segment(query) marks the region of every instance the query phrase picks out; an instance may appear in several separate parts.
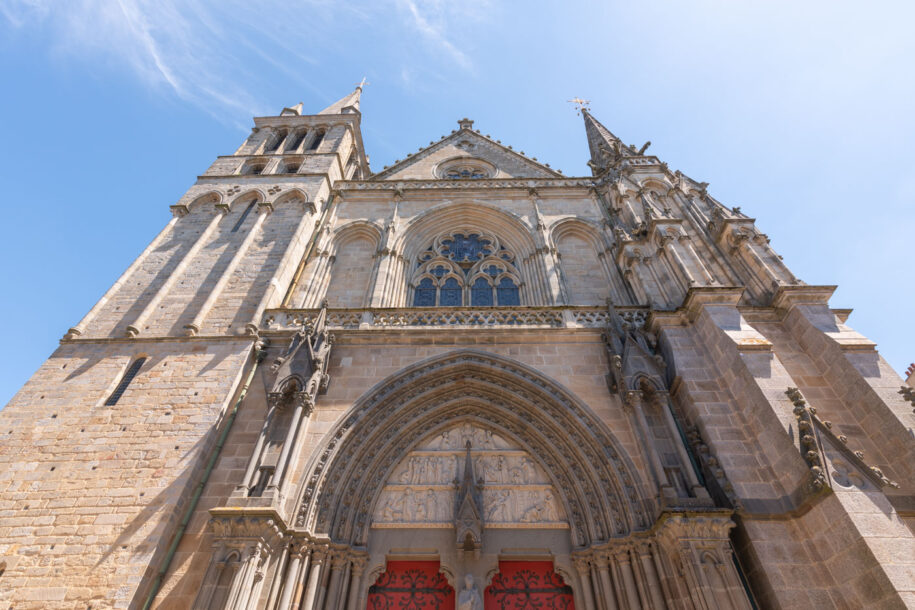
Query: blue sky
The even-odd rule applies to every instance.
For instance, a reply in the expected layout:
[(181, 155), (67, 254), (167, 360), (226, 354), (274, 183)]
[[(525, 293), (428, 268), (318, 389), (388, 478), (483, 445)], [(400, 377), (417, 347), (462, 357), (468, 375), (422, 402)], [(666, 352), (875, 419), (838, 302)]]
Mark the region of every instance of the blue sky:
[(468, 115), (481, 130), (571, 175), (588, 175), (583, 123), (567, 100), (578, 95), (591, 100), (594, 115), (628, 143), (653, 142), (651, 152), (695, 179), (710, 182), (713, 196), (752, 215), (795, 273), (810, 284), (839, 284), (832, 306), (856, 308), (848, 323), (878, 343), (884, 356), (899, 372), (915, 359), (913, 212), (915, 208), (915, 77), (915, 2), (792, 1), (498, 2), (491, 0), (262, 1), (220, 0), (0, 0), (0, 107), (5, 124), (0, 169), (5, 195), (0, 258), (0, 281), (5, 288), (0, 313), (7, 324), (0, 376), (0, 406), (17, 390), (169, 218), (169, 207), (218, 154), (231, 154), (250, 130), (252, 115), (269, 115), (300, 101), (313, 113), (348, 92), (365, 75), (369, 81), (362, 102), (364, 140), (376, 171), (457, 127), (455, 120)]

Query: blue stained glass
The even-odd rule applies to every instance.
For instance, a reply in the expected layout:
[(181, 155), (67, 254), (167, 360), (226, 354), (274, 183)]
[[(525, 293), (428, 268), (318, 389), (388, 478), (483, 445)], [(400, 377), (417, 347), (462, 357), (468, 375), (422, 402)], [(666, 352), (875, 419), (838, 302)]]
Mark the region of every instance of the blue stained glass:
[(446, 280), (440, 291), (440, 306), (462, 306), (462, 290), (460, 285), (456, 279), (452, 277)]
[(439, 265), (434, 268), (430, 270), (432, 274), (439, 278), (446, 274), (450, 270), (442, 265)]
[(493, 291), (491, 286), (485, 278), (479, 277), (474, 283), (471, 288), (471, 304), (474, 306), (493, 306)]
[(424, 278), (417, 287), (414, 294), (414, 307), (426, 307), (435, 306), (435, 301), (436, 289), (431, 279), (429, 278)]
[(497, 287), (498, 304), (501, 306), (516, 306), (520, 305), (519, 292), (518, 288), (511, 279), (507, 277), (503, 277), (500, 281)]
[(495, 277), (502, 272), (502, 269), (494, 265), (491, 265), (484, 269), (483, 271), (493, 277)]
[(460, 234), (455, 234), (450, 238), (443, 241), (443, 245), (442, 254), (458, 262), (479, 260), (492, 251), (491, 241), (483, 239), (477, 234), (472, 234), (468, 235)]

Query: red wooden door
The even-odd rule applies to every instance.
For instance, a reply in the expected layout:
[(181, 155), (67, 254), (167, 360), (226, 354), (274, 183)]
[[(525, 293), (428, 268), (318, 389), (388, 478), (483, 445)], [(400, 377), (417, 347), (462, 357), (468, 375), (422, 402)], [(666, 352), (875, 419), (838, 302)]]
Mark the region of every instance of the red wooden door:
[(552, 561), (499, 561), (500, 572), (493, 577), (492, 582), (485, 590), (484, 601), (484, 610), (574, 610), (572, 590), (554, 570)]
[(384, 572), (369, 589), (368, 595), (367, 610), (455, 610), (455, 594), (453, 589), (439, 570), (440, 561), (389, 561)]

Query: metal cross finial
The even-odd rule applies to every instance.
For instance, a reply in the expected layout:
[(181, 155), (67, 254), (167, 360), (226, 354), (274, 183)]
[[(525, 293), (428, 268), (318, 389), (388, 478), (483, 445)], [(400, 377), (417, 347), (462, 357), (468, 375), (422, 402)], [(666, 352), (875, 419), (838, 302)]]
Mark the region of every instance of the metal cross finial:
[(369, 84), (364, 76), (362, 80), (359, 84), (356, 85), (357, 89), (361, 89), (365, 86)]
[(577, 109), (578, 114), (580, 115), (581, 111), (589, 109), (590, 100), (585, 100), (578, 97), (573, 98), (567, 101), (575, 104)]

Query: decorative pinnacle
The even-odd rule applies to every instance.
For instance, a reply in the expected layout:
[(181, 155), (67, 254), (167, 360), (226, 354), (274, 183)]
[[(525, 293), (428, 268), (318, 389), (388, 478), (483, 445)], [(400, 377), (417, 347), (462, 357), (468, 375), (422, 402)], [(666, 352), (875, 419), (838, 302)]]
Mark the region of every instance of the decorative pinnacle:
[(365, 86), (370, 84), (367, 80), (364, 76), (360, 83), (356, 84), (356, 88), (361, 91), (364, 87)]
[(582, 110), (589, 110), (590, 100), (586, 100), (579, 97), (574, 98), (567, 101), (576, 105), (577, 113), (580, 117)]
[(461, 119), (458, 121), (460, 129), (472, 130), (473, 125), (474, 121), (469, 119), (465, 117), (465, 118)]

